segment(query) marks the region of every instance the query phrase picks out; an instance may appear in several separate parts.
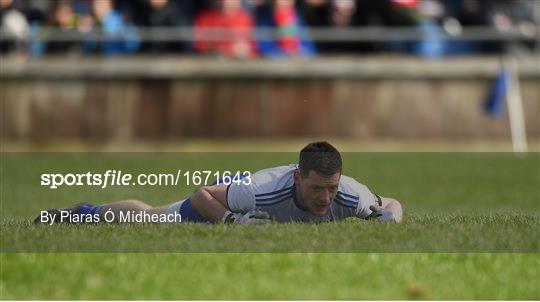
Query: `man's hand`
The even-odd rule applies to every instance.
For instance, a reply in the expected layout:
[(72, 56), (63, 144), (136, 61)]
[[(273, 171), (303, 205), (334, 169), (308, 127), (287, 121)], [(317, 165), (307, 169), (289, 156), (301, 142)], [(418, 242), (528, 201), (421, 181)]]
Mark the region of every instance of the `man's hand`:
[(233, 213), (229, 211), (226, 211), (222, 219), (223, 224), (224, 223), (247, 224), (261, 224), (265, 223), (270, 222), (270, 215), (264, 211), (255, 210), (244, 213)]
[(383, 208), (377, 205), (372, 205), (368, 208), (373, 212), (366, 218), (369, 219), (375, 219), (382, 222), (396, 222), (396, 219), (393, 213), (389, 210)]

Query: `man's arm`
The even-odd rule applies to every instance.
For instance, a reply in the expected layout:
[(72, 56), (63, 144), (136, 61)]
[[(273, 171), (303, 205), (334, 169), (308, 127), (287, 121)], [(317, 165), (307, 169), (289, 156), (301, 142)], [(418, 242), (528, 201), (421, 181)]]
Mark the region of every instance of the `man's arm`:
[(391, 212), (395, 218), (396, 222), (398, 222), (398, 223), (402, 221), (403, 214), (402, 207), (399, 201), (396, 200), (391, 198), (382, 197), (382, 208), (387, 210)]
[(227, 185), (223, 184), (219, 185), (209, 186), (199, 188), (193, 195), (191, 198), (191, 202), (193, 207), (198, 213), (212, 222), (220, 222), (226, 211), (228, 210), (227, 205)]
[(193, 208), (201, 215), (214, 223), (224, 222), (225, 223), (250, 224), (258, 224), (265, 223), (270, 221), (270, 217), (267, 212), (259, 211), (252, 209), (246, 209), (245, 212), (240, 210), (235, 213), (230, 209), (227, 200), (228, 185), (223, 184), (214, 186), (202, 187), (197, 190), (191, 198)]

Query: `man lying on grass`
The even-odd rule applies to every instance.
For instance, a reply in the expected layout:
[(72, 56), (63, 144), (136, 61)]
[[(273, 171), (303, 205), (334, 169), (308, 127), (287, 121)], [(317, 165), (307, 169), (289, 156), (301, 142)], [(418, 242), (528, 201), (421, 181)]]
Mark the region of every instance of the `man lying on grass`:
[[(270, 221), (285, 222), (317, 222), (341, 220), (350, 216), (387, 222), (400, 222), (402, 218), (402, 206), (397, 200), (381, 197), (373, 193), (364, 185), (349, 177), (342, 175), (342, 160), (339, 151), (327, 142), (315, 142), (304, 147), (300, 153), (299, 165), (294, 164), (261, 170), (251, 175), (249, 182), (233, 182), (229, 185), (223, 184), (201, 187), (190, 197), (172, 204), (155, 208), (139, 200), (124, 200), (95, 206), (87, 203), (78, 204), (66, 209), (55, 209), (46, 211), (51, 221), (58, 222), (73, 221), (60, 213), (76, 216), (104, 217), (108, 211), (110, 216), (119, 218), (127, 213), (137, 213), (145, 215), (179, 215), (184, 222), (258, 224)], [(45, 222), (42, 214), (36, 218), (35, 223)]]

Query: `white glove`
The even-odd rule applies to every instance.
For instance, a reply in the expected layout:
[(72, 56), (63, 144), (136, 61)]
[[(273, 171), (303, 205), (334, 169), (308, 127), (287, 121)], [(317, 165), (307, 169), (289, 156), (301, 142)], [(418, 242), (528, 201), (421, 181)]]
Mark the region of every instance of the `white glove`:
[(267, 212), (258, 210), (253, 210), (246, 213), (234, 213), (230, 211), (226, 211), (221, 221), (224, 223), (247, 224), (261, 224), (266, 223), (270, 221), (270, 216)]
[(372, 205), (368, 208), (373, 212), (366, 218), (369, 219), (375, 219), (382, 222), (396, 222), (395, 216), (392, 212), (377, 205)]

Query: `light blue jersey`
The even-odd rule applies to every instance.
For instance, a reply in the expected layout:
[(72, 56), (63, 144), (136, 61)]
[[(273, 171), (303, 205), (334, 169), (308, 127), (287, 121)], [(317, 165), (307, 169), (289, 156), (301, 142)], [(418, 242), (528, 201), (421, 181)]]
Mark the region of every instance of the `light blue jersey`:
[(261, 170), (253, 174), (249, 185), (242, 183), (232, 183), (229, 187), (227, 193), (227, 205), (232, 212), (247, 212), (255, 209), (268, 212), (275, 221), (282, 222), (316, 222), (340, 220), (349, 217), (356, 217), (365, 218), (371, 214), (370, 206), (381, 203), (380, 197), (370, 191), (366, 186), (347, 176), (341, 176), (337, 194), (325, 216), (317, 216), (299, 208), (296, 194), (296, 190), (293, 179), (293, 173), (298, 169), (298, 165), (292, 164), (287, 166), (283, 166)]

